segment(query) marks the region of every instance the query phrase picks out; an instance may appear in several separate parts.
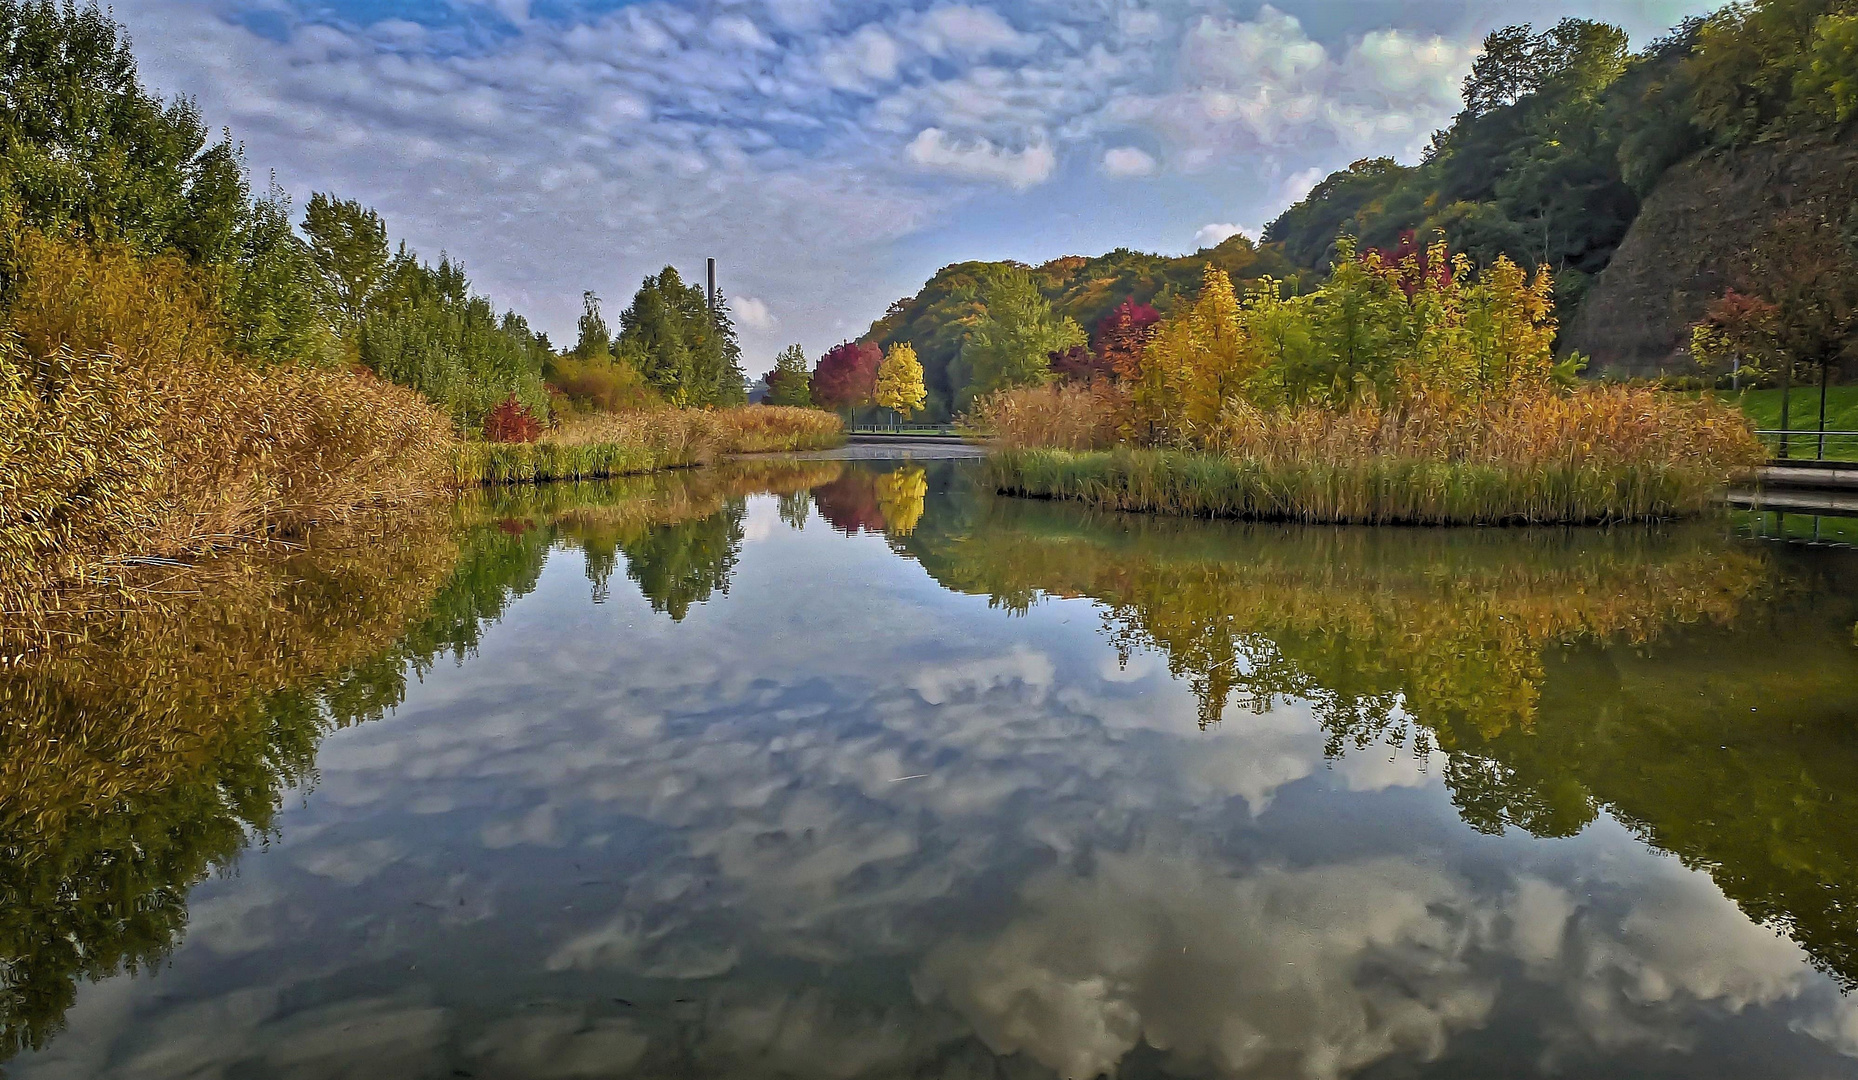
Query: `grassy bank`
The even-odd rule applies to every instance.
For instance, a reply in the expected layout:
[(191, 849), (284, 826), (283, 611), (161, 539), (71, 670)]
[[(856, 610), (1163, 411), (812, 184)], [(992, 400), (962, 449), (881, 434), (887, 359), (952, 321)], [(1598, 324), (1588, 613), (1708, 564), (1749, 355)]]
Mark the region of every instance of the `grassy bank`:
[[(1780, 430), (1782, 390), (1775, 388), (1741, 391), (1740, 395), (1733, 392), (1718, 392), (1724, 400), (1737, 404), (1760, 430)], [(1833, 386), (1828, 388), (1826, 429), (1840, 431), (1858, 431), (1858, 386)], [(1816, 383), (1795, 386), (1791, 393), (1789, 409), (1789, 431), (1814, 430), (1818, 425), (1819, 390)]]
[(1567, 524), (1654, 520), (1698, 514), (1718, 501), (1721, 484), (1692, 470), (1657, 465), (1631, 465), (1602, 469), (1576, 465), (1516, 469), (1492, 464), (1375, 457), (1355, 462), (1276, 463), (1214, 455), (1150, 450), (1071, 451), (1031, 449), (998, 451), (987, 460), (988, 477), (998, 490), (1014, 495), (1077, 500), (1107, 509), (1193, 516), (1358, 524)]
[(759, 406), (708, 411), (661, 409), (584, 418), (528, 443), (465, 443), (454, 453), (453, 478), (458, 486), (583, 480), (624, 476), (710, 463), (726, 455), (827, 449), (842, 445), (846, 436), (838, 417), (820, 410)]

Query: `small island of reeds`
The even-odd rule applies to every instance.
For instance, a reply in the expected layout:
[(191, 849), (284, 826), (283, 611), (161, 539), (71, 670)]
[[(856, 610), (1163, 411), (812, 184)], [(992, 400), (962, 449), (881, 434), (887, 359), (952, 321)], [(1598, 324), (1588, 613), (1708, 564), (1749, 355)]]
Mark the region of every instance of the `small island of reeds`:
[(1429, 251), (1358, 256), (1345, 247), (1325, 285), (1298, 296), (1267, 277), (1241, 297), (1224, 272), (1209, 266), (1200, 296), (1155, 325), (1090, 378), (1003, 389), (976, 402), (972, 420), (994, 443), (987, 470), (996, 489), (1009, 494), (1078, 500), (1110, 509), (1203, 516), (1368, 524), (1566, 524), (1656, 520), (1697, 514), (1717, 503), (1730, 480), (1764, 458), (1749, 422), (1732, 404), (1640, 386), (1582, 381), (1579, 356), (1557, 361), (1549, 277), (1500, 259), (1481, 273), (1437, 245)]

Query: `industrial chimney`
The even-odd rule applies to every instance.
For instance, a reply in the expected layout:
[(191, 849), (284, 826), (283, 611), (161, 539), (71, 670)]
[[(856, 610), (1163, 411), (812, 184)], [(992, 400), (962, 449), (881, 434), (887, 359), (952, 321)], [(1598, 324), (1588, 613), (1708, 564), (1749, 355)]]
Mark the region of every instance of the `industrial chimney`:
[(716, 258), (707, 258), (707, 302), (710, 313), (714, 315), (716, 308)]

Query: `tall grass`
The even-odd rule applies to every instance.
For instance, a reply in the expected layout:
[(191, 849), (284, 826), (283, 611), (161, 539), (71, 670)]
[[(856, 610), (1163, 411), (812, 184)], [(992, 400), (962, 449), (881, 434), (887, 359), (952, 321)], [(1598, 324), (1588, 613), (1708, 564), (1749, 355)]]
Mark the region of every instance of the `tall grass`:
[[(1342, 412), (1320, 408), (1263, 410), (1230, 400), (1196, 449), (1057, 449), (1044, 445), (1045, 431), (1033, 424), (998, 423), (988, 471), (999, 490), (1016, 494), (1073, 499), (1119, 510), (1312, 522), (1444, 524), (1581, 523), (1662, 519), (1696, 514), (1714, 505), (1731, 477), (1764, 457), (1745, 420), (1732, 406), (1637, 387), (1594, 386), (1567, 393), (1548, 391), (1474, 403), (1414, 399), (1395, 409), (1364, 403)], [(1063, 416), (1099, 399), (1086, 389), (1044, 388), (1016, 392), (1035, 402), (1069, 394), (1069, 404), (1044, 413)], [(1075, 442), (1076, 423), (1066, 420), (1051, 439)], [(1014, 414), (996, 400), (988, 418)]]
[(1113, 445), (1130, 412), (1129, 392), (1122, 384), (1099, 380), (1088, 385), (1058, 382), (999, 391), (976, 402), (969, 420), (999, 446), (1015, 448), (1037, 447), (1070, 451), (1103, 449)]
[(9, 621), (26, 616), (62, 585), (110, 578), (125, 560), (186, 557), (244, 541), (293, 534), (315, 523), (343, 518), (362, 508), (399, 503), (445, 487), (452, 433), (445, 418), (413, 392), (362, 374), (320, 368), (259, 368), (228, 350), (228, 335), (198, 276), (177, 259), (141, 259), (123, 248), (94, 247), (24, 231), (4, 239), (9, 275), (4, 327), (0, 327), (0, 607)]
[(844, 423), (836, 414), (817, 409), (782, 406), (746, 406), (714, 411), (705, 415), (713, 419), (723, 452), (739, 454), (806, 451), (835, 448), (845, 443)]
[(454, 481), (460, 485), (523, 483), (606, 478), (705, 464), (729, 454), (824, 449), (844, 443), (843, 425), (836, 416), (813, 409), (750, 406), (720, 410), (657, 409), (582, 417), (529, 443), (470, 443), (460, 446), (454, 456)]

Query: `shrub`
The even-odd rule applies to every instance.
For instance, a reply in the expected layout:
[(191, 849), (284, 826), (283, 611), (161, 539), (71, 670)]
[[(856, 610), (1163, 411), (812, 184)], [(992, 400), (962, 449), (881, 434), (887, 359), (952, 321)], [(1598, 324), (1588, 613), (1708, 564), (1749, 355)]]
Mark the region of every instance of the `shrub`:
[(511, 395), (496, 407), (486, 416), (483, 426), (484, 438), (496, 442), (526, 443), (535, 441), (542, 431), (541, 424)]

